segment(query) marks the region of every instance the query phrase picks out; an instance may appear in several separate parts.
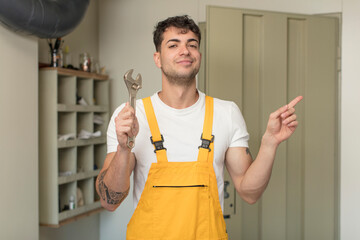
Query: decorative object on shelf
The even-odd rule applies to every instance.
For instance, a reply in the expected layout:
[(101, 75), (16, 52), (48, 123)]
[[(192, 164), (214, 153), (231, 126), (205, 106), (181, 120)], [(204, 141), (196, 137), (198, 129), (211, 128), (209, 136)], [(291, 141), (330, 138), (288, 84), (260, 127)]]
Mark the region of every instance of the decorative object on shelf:
[(82, 192), (80, 188), (77, 188), (77, 206), (80, 207), (84, 205), (83, 193)]
[(63, 141), (72, 140), (76, 138), (76, 134), (74, 133), (70, 133), (66, 134), (58, 135), (58, 139), (59, 141)]
[(85, 106), (89, 105), (88, 104), (84, 98), (80, 96), (76, 96), (77, 98), (77, 104)]
[(80, 70), (87, 72), (91, 72), (91, 58), (89, 54), (90, 53), (82, 53), (81, 55), (80, 53), (79, 60), (79, 64)]
[(94, 114), (94, 122), (93, 120), (94, 124), (100, 125), (104, 124), (104, 121), (101, 115), (97, 114)]
[(50, 59), (51, 57), (50, 65), (53, 67), (63, 67), (63, 60), (62, 49), (62, 45), (64, 41), (60, 38), (58, 38), (54, 41), (56, 42), (53, 44), (51, 39), (47, 39), (50, 50)]
[(100, 67), (100, 74), (106, 74), (106, 67), (104, 66), (102, 67)]
[(71, 195), (69, 201), (69, 210), (71, 210), (75, 209), (75, 199), (73, 195)]
[(91, 58), (91, 72), (98, 74), (100, 74), (100, 64), (98, 60), (92, 57)]
[(70, 52), (69, 51), (69, 47), (67, 44), (64, 48), (63, 53), (63, 67), (68, 68), (73, 68), (72, 61), (72, 56)]
[(97, 131), (93, 133), (85, 130), (83, 128), (78, 135), (78, 139), (88, 139), (94, 137), (100, 137), (101, 135), (101, 131)]

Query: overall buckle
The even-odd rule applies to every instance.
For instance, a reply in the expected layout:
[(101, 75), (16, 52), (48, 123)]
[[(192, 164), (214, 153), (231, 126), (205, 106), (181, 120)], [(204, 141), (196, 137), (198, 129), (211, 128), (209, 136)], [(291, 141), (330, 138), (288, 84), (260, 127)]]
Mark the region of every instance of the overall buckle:
[(201, 145), (197, 148), (201, 148), (208, 149), (210, 153), (211, 149), (209, 146), (214, 140), (214, 135), (210, 135), (212, 136), (211, 140), (205, 139), (203, 138), (203, 134), (201, 134), (201, 138), (200, 138), (202, 141)]
[(159, 141), (155, 141), (154, 143), (152, 136), (150, 138), (151, 142), (155, 147), (154, 153), (157, 153), (155, 152), (161, 150), (165, 149), (165, 150), (167, 149), (163, 147), (163, 145), (164, 139), (162, 134), (161, 136), (161, 140)]

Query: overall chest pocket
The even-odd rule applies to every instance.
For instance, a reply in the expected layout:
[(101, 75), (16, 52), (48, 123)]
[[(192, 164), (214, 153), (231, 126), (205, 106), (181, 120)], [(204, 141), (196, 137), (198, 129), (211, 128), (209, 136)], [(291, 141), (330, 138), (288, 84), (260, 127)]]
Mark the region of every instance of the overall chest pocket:
[(171, 240), (180, 239), (186, 240), (195, 239), (204, 239), (208, 238), (209, 230), (209, 188), (208, 183), (180, 184), (157, 184), (152, 186), (154, 207), (154, 220), (158, 229), (157, 230), (158, 239), (167, 239)]

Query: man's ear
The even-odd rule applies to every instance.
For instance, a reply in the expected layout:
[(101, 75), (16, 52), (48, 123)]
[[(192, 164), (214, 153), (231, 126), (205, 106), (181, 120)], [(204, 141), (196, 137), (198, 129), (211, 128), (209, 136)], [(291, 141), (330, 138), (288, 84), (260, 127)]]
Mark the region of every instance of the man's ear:
[(158, 68), (162, 68), (161, 67), (160, 52), (155, 52), (153, 56), (154, 60), (155, 63)]

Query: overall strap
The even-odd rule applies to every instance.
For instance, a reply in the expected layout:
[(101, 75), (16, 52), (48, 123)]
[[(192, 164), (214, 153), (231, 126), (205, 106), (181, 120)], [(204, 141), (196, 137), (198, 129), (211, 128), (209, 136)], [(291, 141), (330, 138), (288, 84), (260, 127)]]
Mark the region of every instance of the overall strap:
[(211, 160), (212, 163), (213, 153), (213, 146), (214, 136), (212, 135), (213, 117), (213, 98), (209, 96), (205, 96), (205, 117), (202, 136), (201, 137), (202, 143), (199, 147), (198, 161), (206, 161)]
[(166, 153), (166, 148), (163, 147), (163, 143), (164, 141), (163, 137), (160, 133), (160, 132), (156, 118), (152, 104), (150, 97), (148, 97), (143, 99), (144, 108), (146, 113), (147, 119), (151, 133), (152, 136), (150, 138), (151, 141), (154, 146), (156, 155), (157, 157), (157, 162), (168, 162), (167, 156)]

